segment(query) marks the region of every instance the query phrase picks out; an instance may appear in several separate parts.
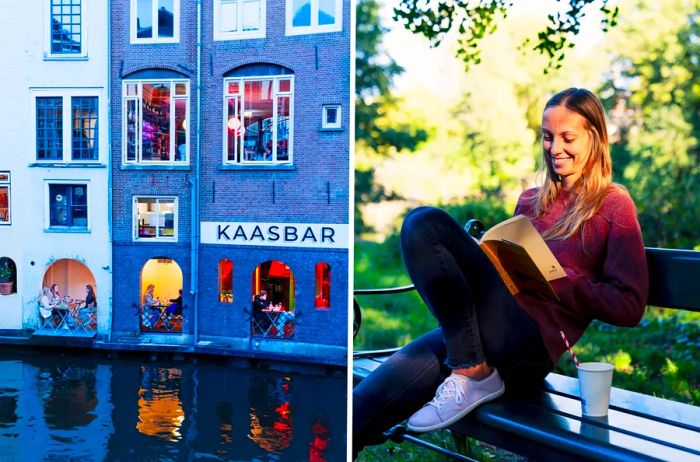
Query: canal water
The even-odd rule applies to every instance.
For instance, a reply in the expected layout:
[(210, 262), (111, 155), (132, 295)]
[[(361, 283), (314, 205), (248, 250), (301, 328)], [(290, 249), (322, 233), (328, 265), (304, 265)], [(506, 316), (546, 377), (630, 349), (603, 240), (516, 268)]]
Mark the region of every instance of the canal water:
[(5, 461), (190, 461), (344, 461), (346, 442), (346, 382), (343, 374), (329, 374), (321, 370), (303, 374), (232, 366), (219, 361), (150, 361), (144, 357), (112, 359), (73, 352), (53, 353), (48, 350), (9, 350), (0, 348), (0, 460)]

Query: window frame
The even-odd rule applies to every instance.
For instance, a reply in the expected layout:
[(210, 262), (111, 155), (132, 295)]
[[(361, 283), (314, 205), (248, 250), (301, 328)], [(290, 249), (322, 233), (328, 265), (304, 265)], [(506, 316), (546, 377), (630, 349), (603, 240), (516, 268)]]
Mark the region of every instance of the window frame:
[[(178, 218), (179, 212), (179, 205), (178, 196), (144, 195), (134, 195), (132, 198), (132, 242), (154, 242), (158, 243), (167, 242), (178, 242), (178, 230), (179, 222)], [(174, 208), (173, 215), (173, 237), (159, 237), (156, 229), (156, 236), (152, 238), (140, 238), (138, 234), (138, 207), (139, 199), (155, 199), (156, 201), (165, 200), (172, 200)], [(158, 213), (160, 213), (160, 202), (158, 202)]]
[[(324, 104), (322, 110), (322, 129), (332, 129), (336, 130), (338, 129), (342, 129), (342, 108), (341, 104)], [(328, 109), (337, 109), (337, 123), (328, 123), (327, 120)]]
[(308, 26), (293, 26), (293, 4), (294, 0), (285, 0), (285, 35), (289, 36), (311, 34), (337, 32), (342, 31), (343, 15), (343, 0), (334, 0), (337, 13), (335, 19), (335, 24), (323, 25), (318, 25), (318, 4), (319, 0), (309, 0), (311, 12), (311, 24)]
[[(175, 116), (176, 118), (175, 103), (177, 99), (185, 99), (185, 120), (190, 120), (191, 91), (190, 84), (190, 79), (182, 78), (168, 78), (164, 79), (122, 79), (122, 106), (121, 119), (122, 165), (174, 166), (190, 166), (190, 152), (191, 138), (189, 124), (186, 130), (186, 140), (185, 161), (174, 160), (177, 154)], [(143, 148), (143, 83), (167, 83), (171, 85), (170, 108), (170, 160), (166, 161), (150, 160), (142, 160)], [(128, 152), (127, 105), (130, 100), (137, 100), (137, 122), (136, 135), (137, 141), (136, 145), (135, 160), (127, 160)], [(185, 83), (186, 89), (186, 95), (174, 95), (176, 85)], [(137, 90), (136, 95), (127, 95), (127, 86), (131, 84), (137, 84)]]
[[(266, 4), (267, 0), (259, 0), (260, 4), (259, 12), (260, 18), (260, 26), (258, 30), (252, 31), (226, 32), (221, 32), (221, 12), (222, 0), (214, 0), (213, 5), (213, 41), (232, 40), (238, 40), (262, 38), (266, 38)], [(244, 0), (237, 0), (237, 8), (240, 16)]]
[(88, 55), (87, 48), (88, 26), (87, 16), (89, 0), (80, 0), (81, 39), (81, 53), (52, 53), (52, 43), (52, 4), (54, 0), (44, 0), (44, 58), (48, 60), (82, 60), (87, 59)]
[(0, 226), (7, 226), (12, 224), (12, 214), (11, 191), (11, 172), (8, 170), (0, 171), (0, 188), (7, 187), (7, 220), (0, 219)]
[[(58, 89), (30, 91), (31, 99), (31, 112), (33, 119), (33, 134), (30, 148), (33, 154), (34, 159), (37, 164), (91, 164), (100, 163), (103, 155), (102, 143), (103, 133), (101, 120), (105, 116), (101, 117), (102, 109), (102, 101), (101, 92), (94, 89), (73, 89), (67, 90)], [(62, 128), (62, 151), (60, 159), (39, 159), (37, 149), (38, 132), (37, 115), (38, 106), (37, 98), (62, 98), (62, 116), (61, 120)], [(74, 97), (91, 98), (96, 98), (97, 115), (95, 129), (97, 135), (95, 139), (97, 154), (96, 159), (73, 159), (73, 124), (72, 101)]]
[[(244, 165), (248, 166), (265, 165), (293, 165), (294, 141), (294, 101), (295, 85), (294, 74), (284, 74), (282, 75), (266, 75), (231, 77), (227, 77), (223, 79), (222, 161), (223, 165)], [(268, 161), (264, 160), (244, 160), (243, 156), (245, 140), (245, 136), (240, 136), (239, 149), (237, 156), (240, 160), (228, 160), (228, 99), (239, 98), (241, 110), (245, 113), (245, 81), (258, 81), (262, 80), (273, 80), (273, 118), (275, 119), (273, 137), (272, 159)], [(289, 97), (289, 117), (288, 126), (289, 134), (287, 142), (287, 160), (279, 161), (277, 159), (278, 108), (277, 97)], [(237, 96), (228, 92), (228, 84), (235, 81), (239, 81), (239, 88)], [(290, 80), (290, 91), (279, 91), (279, 80)]]
[[(92, 202), (90, 192), (91, 188), (91, 184), (90, 180), (71, 179), (47, 179), (45, 182), (45, 191), (44, 196), (46, 200), (45, 214), (44, 218), (45, 220), (44, 231), (47, 232), (91, 233), (91, 217)], [(87, 221), (85, 227), (65, 226), (51, 225), (51, 204), (50, 187), (53, 185), (60, 185), (81, 186), (85, 187), (86, 193), (86, 209)]]
[(138, 38), (137, 24), (138, 16), (137, 0), (130, 0), (130, 44), (156, 44), (179, 43), (180, 27), (180, 21), (181, 17), (180, 10), (180, 0), (173, 0), (173, 37), (169, 38), (159, 38), (158, 35), (157, 15), (158, 11), (158, 0), (151, 0), (151, 9), (152, 17), (156, 19), (153, 22), (154, 26), (152, 27), (153, 37), (149, 38)]

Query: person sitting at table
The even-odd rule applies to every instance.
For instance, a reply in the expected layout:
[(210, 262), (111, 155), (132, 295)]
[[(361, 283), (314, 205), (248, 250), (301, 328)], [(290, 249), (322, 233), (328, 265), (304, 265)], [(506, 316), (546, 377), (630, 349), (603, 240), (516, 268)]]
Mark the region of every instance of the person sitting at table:
[(166, 310), (166, 322), (169, 324), (172, 318), (179, 315), (182, 316), (182, 297), (183, 293), (182, 289), (179, 289), (178, 296), (174, 299), (170, 299), (171, 304)]
[(44, 326), (49, 318), (56, 315), (54, 308), (55, 305), (51, 303), (51, 290), (47, 287), (43, 287), (42, 294), (39, 299), (39, 303), (40, 319), (42, 327)]
[(263, 288), (253, 299), (252, 307), (254, 326), (256, 326), (262, 331), (261, 333), (265, 334), (269, 328), (271, 323), (269, 319), (263, 311), (269, 309), (270, 303), (267, 299), (267, 291)]
[(155, 287), (153, 284), (148, 284), (146, 292), (144, 299), (142, 313), (142, 322), (144, 326), (148, 328), (152, 328), (155, 324), (159, 317), (159, 313), (156, 307), (160, 305), (160, 302), (153, 295)]
[(55, 282), (54, 284), (51, 285), (49, 297), (50, 302), (54, 305), (59, 304), (62, 300), (58, 286)]
[(96, 324), (96, 315), (95, 315), (97, 306), (96, 297), (94, 289), (91, 284), (86, 284), (86, 293), (85, 306), (79, 309), (79, 315), (83, 321), (91, 325)]
[(275, 322), (275, 328), (277, 332), (276, 336), (280, 337), (284, 336), (284, 328), (288, 321), (294, 321), (295, 317), (295, 313), (291, 311), (288, 311), (283, 308), (281, 304), (277, 306), (279, 306), (279, 314)]

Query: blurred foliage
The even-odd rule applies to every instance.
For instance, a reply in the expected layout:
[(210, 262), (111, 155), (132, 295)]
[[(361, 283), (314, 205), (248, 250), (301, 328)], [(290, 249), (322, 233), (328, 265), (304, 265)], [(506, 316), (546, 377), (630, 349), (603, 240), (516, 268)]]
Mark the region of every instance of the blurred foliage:
[[(414, 33), (420, 34), (429, 39), (434, 46), (438, 46), (451, 30), (459, 33), (457, 54), (463, 61), (467, 67), (481, 62), (482, 51), (481, 42), (487, 35), (495, 33), (499, 21), (505, 20), (508, 11), (513, 5), (512, 0), (400, 0), (399, 6), (394, 9), (395, 18), (403, 23), (405, 28)], [(616, 24), (616, 18), (619, 11), (617, 7), (608, 7), (608, 0), (569, 0), (565, 2), (567, 6), (549, 14), (544, 8), (541, 13), (547, 17), (547, 25), (537, 33), (537, 40), (533, 47), (531, 40), (527, 39), (522, 42), (522, 48), (530, 48), (547, 57), (547, 64), (539, 69), (545, 73), (561, 67), (567, 50), (574, 46), (573, 38), (580, 33), (581, 21), (589, 7), (598, 8), (602, 14), (601, 26), (604, 31)]]
[(628, 187), (637, 205), (646, 246), (682, 248), (699, 248), (698, 213), (700, 209), (700, 149), (700, 87), (695, 78), (700, 72), (700, 1), (670, 0), (662, 3), (645, 0), (631, 0), (623, 4), (619, 27), (611, 35), (610, 50), (612, 61), (608, 75), (601, 89), (615, 132), (613, 149), (616, 180)]

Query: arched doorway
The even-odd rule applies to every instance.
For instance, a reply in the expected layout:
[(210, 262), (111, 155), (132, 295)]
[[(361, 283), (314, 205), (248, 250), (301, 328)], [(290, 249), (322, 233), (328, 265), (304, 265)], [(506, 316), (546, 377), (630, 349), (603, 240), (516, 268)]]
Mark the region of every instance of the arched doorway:
[(183, 324), (182, 307), (183, 274), (181, 268), (175, 260), (161, 257), (148, 260), (144, 265), (141, 272), (140, 303), (141, 308), (140, 325), (140, 332), (152, 332), (181, 333)]
[(253, 313), (251, 329), (252, 335), (282, 338), (290, 338), (294, 336), (295, 282), (294, 275), (290, 267), (281, 261), (269, 260), (256, 267), (252, 276), (252, 283)]
[[(93, 333), (97, 327), (97, 307), (101, 301), (100, 294), (93, 275), (89, 268), (81, 262), (71, 259), (58, 259), (47, 268), (42, 281), (42, 291), (44, 287), (50, 288), (55, 285), (63, 301), (69, 312), (66, 317), (65, 325), (78, 331), (86, 330)], [(95, 303), (87, 307), (88, 294), (87, 285), (93, 289)]]

